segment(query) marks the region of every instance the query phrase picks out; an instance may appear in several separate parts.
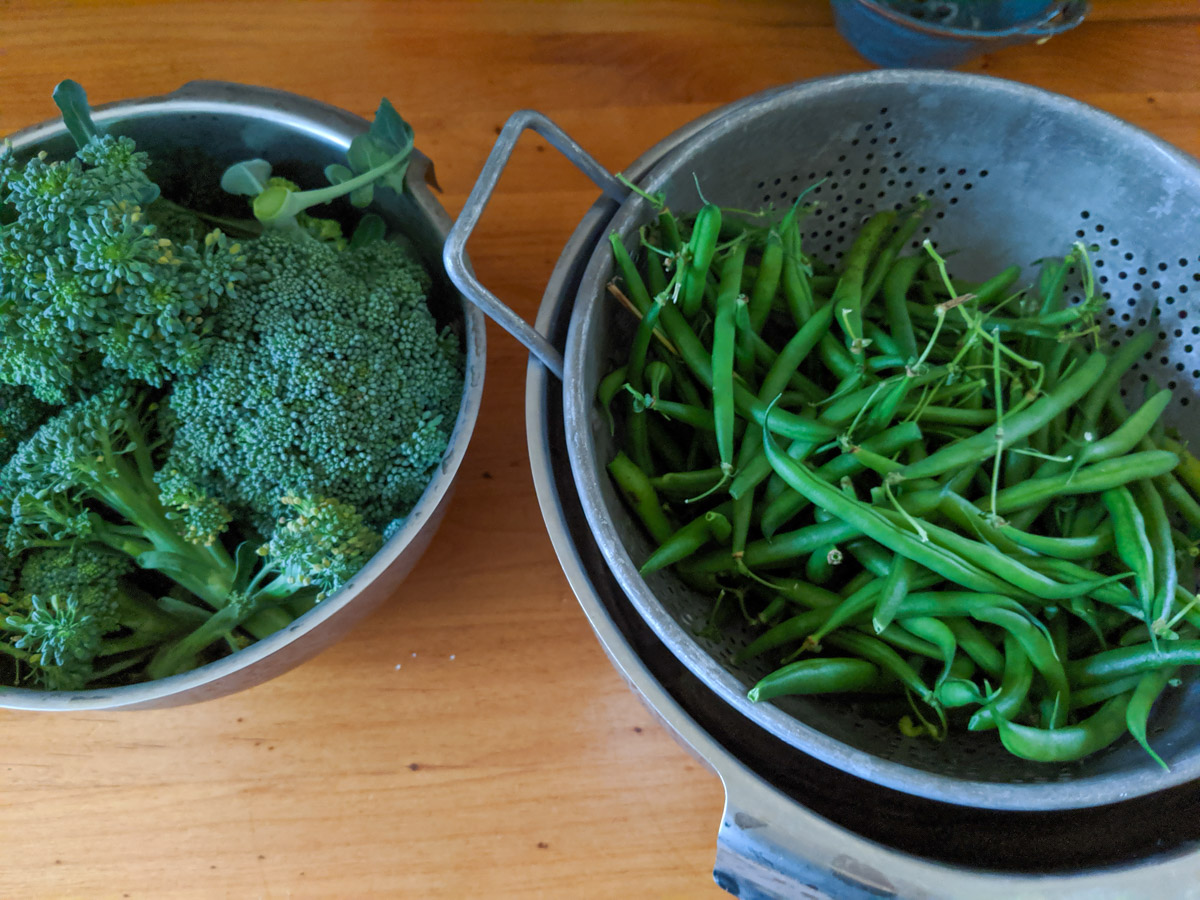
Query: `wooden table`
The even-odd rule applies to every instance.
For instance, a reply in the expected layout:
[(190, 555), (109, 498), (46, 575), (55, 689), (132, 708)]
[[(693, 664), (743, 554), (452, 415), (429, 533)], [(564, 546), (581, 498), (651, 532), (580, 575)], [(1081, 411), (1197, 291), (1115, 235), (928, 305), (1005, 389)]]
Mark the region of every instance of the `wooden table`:
[[(11, 897), (720, 897), (710, 873), (723, 795), (718, 781), (656, 726), (609, 665), (559, 570), (535, 502), (523, 438), (525, 352), (491, 325), (485, 402), (452, 508), (432, 548), (395, 598), (341, 644), (278, 680), (220, 701), (168, 711), (58, 715), (0, 714), (4, 791), (0, 795), (0, 894)], [(62, 76), (82, 81), (95, 103), (167, 91), (192, 78), (214, 78), (284, 87), (367, 115), (385, 93), (415, 125), (419, 146), (435, 159), (448, 211), (458, 211), (504, 119), (517, 108), (534, 107), (552, 116), (609, 167), (618, 169), (663, 135), (720, 104), (786, 81), (867, 67), (833, 31), (828, 3), (800, 0), (505, 2), (83, 2), (6, 0), (0, 4), (0, 134), (55, 115), (49, 91)], [(1097, 105), (1200, 155), (1200, 4), (1193, 0), (1098, 0), (1083, 27), (1044, 46), (1008, 49), (965, 67), (1063, 92)], [(596, 193), (588, 181), (528, 137), (470, 248), (484, 281), (523, 314), (532, 317), (560, 247)]]

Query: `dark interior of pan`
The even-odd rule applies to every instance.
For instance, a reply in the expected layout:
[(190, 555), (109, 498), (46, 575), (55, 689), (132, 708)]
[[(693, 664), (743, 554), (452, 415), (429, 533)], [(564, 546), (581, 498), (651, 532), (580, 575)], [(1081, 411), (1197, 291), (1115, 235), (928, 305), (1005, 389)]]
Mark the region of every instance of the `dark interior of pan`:
[[(698, 182), (706, 198), (726, 208), (783, 210), (807, 187), (820, 208), (805, 220), (805, 251), (835, 263), (867, 214), (925, 195), (933, 203), (922, 233), (944, 252), (953, 251), (956, 275), (978, 279), (1018, 261), (1031, 281), (1037, 259), (1067, 252), (1076, 239), (1092, 243), (1113, 345), (1145, 328), (1157, 330), (1157, 343), (1131, 374), (1123, 390), (1138, 390), (1148, 379), (1175, 391), (1166, 418), (1187, 438), (1197, 436), (1190, 407), (1198, 400), (1200, 297), (1200, 170), (1195, 161), (1142, 131), (1075, 101), (998, 79), (950, 73), (884, 71), (806, 82), (737, 104), (658, 163), (641, 186), (680, 212), (699, 207)], [(1074, 764), (1052, 765), (1025, 762), (1008, 754), (992, 734), (957, 734), (942, 742), (902, 737), (891, 719), (835, 698), (789, 698), (753, 705), (744, 692), (771, 668), (761, 660), (735, 667), (731, 659), (751, 634), (731, 627), (719, 640), (700, 635), (712, 598), (698, 595), (667, 572), (641, 578), (636, 569), (653, 547), (612, 487), (604, 468), (615, 452), (613, 438), (593, 402), (598, 381), (627, 351), (631, 319), (605, 293), (614, 268), (604, 243), (594, 252), (580, 284), (568, 336), (564, 390), (564, 411), (569, 455), (584, 513), (612, 572), (644, 620), (669, 649), (713, 694), (774, 738), (845, 772), (890, 788), (949, 803), (996, 809), (1067, 809), (1107, 804), (1165, 789), (1200, 776), (1200, 687), (1190, 683), (1160, 699), (1151, 721), (1151, 740), (1171, 769), (1162, 770), (1130, 739)], [(644, 198), (630, 197), (611, 223), (632, 253), (639, 250), (637, 230), (655, 214)]]

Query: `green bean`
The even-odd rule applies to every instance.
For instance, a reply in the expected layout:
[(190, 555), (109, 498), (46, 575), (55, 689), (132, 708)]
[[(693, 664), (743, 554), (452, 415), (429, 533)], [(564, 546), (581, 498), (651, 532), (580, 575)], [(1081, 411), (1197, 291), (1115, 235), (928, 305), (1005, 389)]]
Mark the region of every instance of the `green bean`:
[(828, 642), (840, 649), (848, 651), (878, 666), (880, 670), (891, 674), (926, 703), (934, 704), (935, 700), (932, 690), (922, 681), (919, 675), (902, 657), (880, 640), (854, 631), (844, 631), (829, 635)]
[(718, 291), (716, 316), (714, 320), (711, 357), (712, 375), (713, 420), (721, 468), (730, 477), (733, 469), (735, 408), (734, 395), (735, 313), (741, 278), (741, 272), (747, 248), (746, 241), (740, 241), (729, 253), (722, 265), (720, 284)]
[(1200, 504), (1187, 490), (1174, 475), (1168, 472), (1153, 477), (1154, 482), (1160, 491), (1165, 501), (1169, 502), (1172, 506), (1192, 528), (1200, 529)]
[[(982, 308), (986, 306), (1003, 295), (1016, 281), (1020, 275), (1021, 266), (1013, 265), (1001, 271), (973, 289), (972, 293), (977, 307)], [(988, 319), (989, 326), (992, 320)]]
[(879, 593), (871, 623), (876, 633), (882, 632), (894, 619), (898, 608), (908, 595), (911, 583), (918, 568), (904, 556), (898, 553), (892, 556), (883, 586)]
[(835, 545), (830, 544), (819, 548), (809, 555), (805, 565), (805, 577), (811, 583), (819, 585), (825, 584), (832, 579), (835, 567), (841, 564), (844, 556), (841, 550)]
[[(910, 661), (914, 657), (919, 657), (940, 662), (946, 661), (944, 651), (933, 643), (901, 627), (900, 623), (896, 622), (877, 635), (873, 634), (871, 626), (865, 623), (857, 623), (853, 626), (857, 631), (876, 638), (891, 646), (898, 651), (903, 651), (909, 655)], [(912, 661), (914, 668), (920, 669), (920, 661)]]
[(1128, 695), (1121, 695), (1106, 702), (1098, 711), (1078, 725), (1043, 729), (1020, 725), (1001, 719), (999, 723), (999, 733), (1004, 747), (1016, 756), (1038, 762), (1065, 762), (1077, 760), (1113, 743), (1126, 730), (1125, 713), (1129, 700)]
[(863, 321), (863, 288), (867, 267), (879, 243), (891, 228), (896, 216), (895, 210), (884, 210), (874, 214), (859, 231), (844, 260), (844, 267), (831, 301), (835, 311), (835, 317), (846, 333), (848, 347), (855, 356), (862, 356), (865, 351)]
[(1153, 557), (1154, 551), (1146, 531), (1145, 520), (1128, 487), (1120, 486), (1102, 492), (1101, 499), (1113, 520), (1116, 552), (1119, 558), (1134, 574), (1136, 589), (1147, 623), (1152, 622), (1152, 610), (1155, 591)]
[(1125, 711), (1125, 723), (1128, 731), (1151, 757), (1166, 771), (1169, 767), (1150, 745), (1147, 735), (1148, 718), (1153, 704), (1166, 688), (1176, 671), (1173, 667), (1157, 671), (1144, 673), (1139, 679)]
[(935, 647), (941, 655), (944, 665), (940, 674), (935, 680), (935, 688), (947, 679), (958, 649), (957, 639), (952, 629), (939, 619), (931, 617), (910, 617), (897, 620), (896, 625), (892, 625), (879, 634), (880, 638), (897, 626)]
[(810, 608), (834, 607), (842, 601), (839, 595), (820, 587), (809, 584), (800, 580), (788, 580), (780, 581), (776, 580), (771, 582), (771, 588), (791, 602)]
[[(856, 536), (860, 532), (853, 526), (837, 520), (828, 523), (813, 525), (775, 536), (772, 540), (759, 540), (748, 543), (742, 558), (743, 564), (750, 568), (766, 568), (793, 563), (797, 558), (809, 554), (820, 547), (841, 542)], [(736, 562), (728, 551), (718, 551), (698, 559), (695, 566), (699, 573), (712, 574), (736, 570)]]
[(774, 363), (764, 377), (758, 393), (758, 399), (764, 403), (768, 403), (784, 389), (790, 377), (796, 370), (823, 336), (828, 333), (832, 315), (832, 305), (827, 303), (817, 309), (781, 350)]
[(1051, 724), (1057, 727), (1065, 723), (1070, 696), (1070, 685), (1062, 663), (1056, 655), (1051, 641), (1025, 617), (1006, 609), (995, 608), (974, 610), (971, 616), (977, 620), (999, 626), (1016, 639), (1034, 667), (1045, 679), (1051, 699), (1056, 699), (1057, 709)]
[(876, 543), (865, 538), (856, 538), (846, 543), (846, 549), (864, 569), (881, 578), (888, 576), (894, 554), (888, 552)]
[(907, 557), (950, 580), (976, 590), (1006, 593), (1012, 590), (1008, 585), (953, 554), (921, 540), (916, 536), (899, 528), (869, 505), (846, 498), (826, 483), (815, 477), (807, 467), (789, 458), (780, 451), (770, 433), (764, 433), (764, 445), (773, 468), (791, 486), (818, 506), (826, 509), (842, 520), (886, 547)]
[(1114, 459), (1106, 460), (1081, 468), (1078, 472), (1033, 479), (997, 492), (995, 512), (1002, 514), (1015, 511), (1064, 495), (1097, 493), (1124, 485), (1142, 478), (1153, 478), (1170, 472), (1179, 461), (1175, 455), (1166, 451), (1142, 451)]
[[(1044, 600), (1063, 600), (1085, 595), (1104, 584), (1112, 583), (1124, 575), (1116, 575), (1105, 578), (1092, 578), (1069, 584), (1060, 583), (989, 545), (962, 536), (950, 530), (925, 521), (916, 521), (915, 525), (924, 530), (930, 541), (963, 560), (969, 560), (981, 569), (994, 575), (1024, 594), (1029, 594)], [(898, 514), (883, 510), (878, 513), (898, 527), (906, 521)]]
[(983, 633), (968, 619), (960, 617), (950, 617), (943, 620), (952, 632), (958, 645), (987, 675), (997, 678), (1002, 678), (1005, 663), (1003, 655)]
[(679, 302), (684, 315), (690, 318), (699, 312), (709, 269), (715, 253), (721, 229), (722, 215), (720, 208), (711, 203), (706, 203), (695, 216), (692, 233), (679, 264), (681, 266)]
[(1145, 533), (1151, 557), (1151, 568), (1150, 579), (1155, 589), (1150, 605), (1147, 621), (1153, 627), (1164, 623), (1169, 615), (1178, 582), (1175, 560), (1175, 548), (1170, 523), (1162, 497), (1151, 481), (1144, 480), (1135, 483), (1136, 503), (1144, 521)]
[(1089, 534), (1078, 537), (1052, 537), (1028, 533), (1015, 528), (1004, 522), (1000, 527), (1000, 534), (1021, 547), (1039, 554), (1067, 560), (1083, 561), (1097, 557), (1111, 549), (1114, 544), (1113, 528), (1110, 521), (1105, 521)]
[(1084, 709), (1104, 702), (1116, 696), (1134, 691), (1143, 676), (1131, 676), (1114, 681), (1101, 683), (1077, 690), (1073, 690), (1070, 704), (1072, 711)]
[(652, 305), (652, 299), (633, 261), (617, 233), (613, 232), (610, 236), (610, 243), (617, 266), (626, 286), (626, 295), (637, 311), (639, 316), (644, 316)]
[(650, 479), (651, 484), (659, 493), (675, 499), (689, 499), (706, 492), (720, 482), (723, 476), (719, 466), (698, 470), (668, 472)]
[(762, 254), (757, 275), (749, 297), (749, 312), (751, 327), (756, 334), (760, 333), (770, 313), (772, 303), (781, 281), (784, 252), (782, 236), (772, 228), (768, 233)]
[(780, 232), (784, 253), (781, 272), (781, 280), (786, 301), (796, 327), (801, 328), (816, 309), (801, 247), (800, 233), (793, 210), (781, 223)]
[[(1004, 443), (1012, 444), (1053, 420), (1084, 394), (1104, 372), (1107, 356), (1098, 352), (1090, 355), (1086, 362), (1061, 383), (1053, 394), (1046, 395), (1019, 412), (1004, 417), (1001, 437)], [(963, 441), (944, 447), (919, 462), (906, 467), (904, 474), (907, 478), (935, 476), (978, 460), (991, 458), (1000, 445), (997, 432), (1002, 427), (998, 424)]]
[(1124, 342), (1108, 360), (1104, 374), (1083, 399), (1078, 412), (1079, 428), (1078, 435), (1094, 431), (1104, 408), (1111, 398), (1119, 398), (1119, 384), (1125, 373), (1149, 351), (1157, 336), (1151, 328), (1139, 332)]
[[(760, 527), (764, 535), (771, 536), (780, 527), (808, 506), (810, 501), (801, 494), (790, 492), (781, 495), (767, 504), (761, 516)], [(863, 441), (859, 446), (880, 453), (894, 453), (920, 439), (921, 433), (918, 424), (910, 422), (895, 426)], [(830, 481), (862, 471), (862, 462), (851, 453), (843, 453), (817, 468), (813, 474)], [(770, 465), (764, 450), (762, 458), (770, 471)], [(736, 487), (736, 480), (730, 489), (732, 495)], [(788, 455), (796, 458), (789, 449)]]
[(622, 494), (655, 541), (661, 544), (669, 539), (674, 530), (667, 519), (657, 495), (646, 474), (634, 464), (624, 452), (619, 452), (607, 466)]
[[(732, 519), (733, 531), (731, 545), (731, 550), (735, 559), (741, 558), (744, 553), (750, 529), (754, 503), (754, 494), (752, 490), (732, 500)], [(755, 430), (748, 430), (743, 436), (739, 449), (737, 463), (738, 468), (742, 467), (761, 450), (761, 434)]]
[(602, 378), (597, 389), (597, 398), (601, 405), (602, 410), (609, 424), (609, 434), (615, 434), (615, 421), (611, 412), (611, 404), (617, 393), (621, 392), (626, 380), (626, 366), (620, 366)]
[(1152, 425), (1157, 422), (1172, 396), (1172, 391), (1162, 390), (1150, 398), (1115, 430), (1103, 438), (1086, 444), (1073, 462), (1076, 468), (1093, 462), (1126, 454), (1136, 446), (1148, 433)]
[(903, 354), (915, 359), (919, 353), (906, 301), (907, 292), (915, 277), (927, 260), (922, 254), (898, 259), (891, 266), (883, 282), (883, 292), (888, 321), (892, 334)]
[[(873, 300), (890, 272), (899, 253), (904, 250), (915, 233), (929, 204), (927, 198), (921, 197), (912, 209), (908, 211), (893, 233), (881, 249), (871, 267), (862, 290), (862, 301), (864, 307)], [(915, 355), (915, 351), (906, 355)]]
[(651, 554), (638, 570), (640, 574), (645, 575), (659, 570), (689, 557), (710, 541), (724, 542), (730, 538), (731, 526), (727, 516), (731, 504), (725, 504), (723, 509), (709, 511), (699, 516), (677, 530)]
[(806, 695), (830, 693), (853, 692), (867, 688), (879, 681), (880, 671), (875, 665), (862, 659), (846, 658), (813, 658), (793, 662), (762, 678), (747, 694), (749, 701), (759, 702), (786, 695)]
[(786, 645), (802, 641), (828, 618), (832, 608), (823, 607), (805, 611), (774, 626), (758, 636), (749, 644), (734, 655), (733, 661), (735, 665), (740, 665), (765, 653)]
[(682, 248), (682, 242), (677, 221), (668, 209), (664, 209), (658, 214), (657, 221), (664, 249), (671, 253), (678, 253)]
[(874, 322), (866, 321), (864, 325), (864, 335), (870, 346), (883, 356), (897, 358), (902, 365), (908, 358), (902, 355), (899, 345), (892, 339), (890, 335)]
[(974, 713), (967, 725), (969, 731), (982, 731), (996, 728), (998, 719), (1011, 720), (1018, 714), (1025, 703), (1033, 683), (1034, 669), (1028, 657), (1015, 637), (1007, 632), (1004, 639), (1004, 671), (999, 688), (986, 704)]
[(1161, 442), (1161, 447), (1176, 454), (1180, 459), (1180, 464), (1175, 474), (1193, 495), (1200, 495), (1200, 461), (1183, 445), (1173, 439), (1167, 438)]
[(946, 708), (958, 708), (974, 704), (982, 704), (986, 701), (976, 685), (971, 681), (961, 677), (953, 677), (945, 680), (935, 688), (935, 695), (939, 703)]
[(1068, 674), (1074, 684), (1084, 686), (1173, 666), (1200, 665), (1200, 640), (1180, 640), (1169, 642), (1161, 642), (1157, 648), (1150, 643), (1111, 649), (1069, 663), (1067, 667)]

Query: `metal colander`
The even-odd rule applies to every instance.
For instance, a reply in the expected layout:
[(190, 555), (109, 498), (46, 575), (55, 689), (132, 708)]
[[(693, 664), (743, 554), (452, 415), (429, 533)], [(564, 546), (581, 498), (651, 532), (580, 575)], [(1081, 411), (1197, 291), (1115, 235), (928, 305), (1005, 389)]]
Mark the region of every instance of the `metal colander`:
[[(699, 125), (639, 183), (677, 211), (698, 208), (697, 180), (708, 199), (724, 207), (785, 209), (800, 191), (820, 181), (810, 196), (821, 205), (806, 221), (805, 251), (832, 262), (841, 255), (864, 219), (876, 210), (904, 205), (920, 192), (933, 203), (923, 233), (943, 251), (956, 250), (952, 267), (961, 278), (982, 278), (1016, 261), (1031, 281), (1040, 257), (1064, 254), (1078, 238), (1099, 246), (1094, 258), (1115, 345), (1145, 327), (1157, 330), (1159, 341), (1128, 377), (1127, 391), (1150, 379), (1176, 391), (1166, 419), (1186, 437), (1198, 436), (1188, 411), (1197, 401), (1200, 336), (1200, 169), (1194, 160), (1138, 129), (1073, 100), (993, 78), (950, 73), (881, 71), (799, 83), (738, 102)], [(947, 802), (998, 809), (1066, 809), (1112, 803), (1169, 787), (1200, 775), (1200, 688), (1192, 683), (1163, 697), (1151, 718), (1151, 740), (1171, 768), (1165, 773), (1131, 739), (1071, 765), (1047, 766), (1009, 756), (992, 734), (956, 734), (941, 743), (902, 737), (892, 723), (840, 698), (792, 698), (752, 705), (744, 694), (770, 667), (759, 660), (737, 668), (730, 660), (751, 635), (730, 629), (720, 641), (698, 636), (712, 602), (665, 572), (642, 579), (636, 568), (654, 547), (619, 498), (604, 469), (616, 449), (594, 401), (598, 380), (629, 352), (630, 317), (607, 296), (606, 284), (614, 275), (611, 254), (603, 240), (593, 249), (577, 297), (563, 356), (478, 284), (459, 257), (520, 131), (531, 127), (570, 157), (620, 205), (611, 225), (634, 254), (638, 251), (637, 229), (655, 216), (651, 205), (622, 186), (553, 125), (535, 113), (520, 113), (509, 122), (446, 245), (446, 266), (457, 286), (532, 349), (563, 381), (565, 431), (577, 489), (594, 536), (620, 585), (657, 636), (718, 698), (784, 742), (848, 773), (903, 791)]]

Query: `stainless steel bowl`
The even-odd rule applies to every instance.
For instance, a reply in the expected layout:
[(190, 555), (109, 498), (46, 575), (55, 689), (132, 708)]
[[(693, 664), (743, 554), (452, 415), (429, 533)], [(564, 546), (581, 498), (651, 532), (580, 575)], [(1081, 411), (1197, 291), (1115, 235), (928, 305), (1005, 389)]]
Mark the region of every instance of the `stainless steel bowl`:
[[(256, 685), (289, 670), (343, 637), (357, 622), (394, 594), (429, 544), (449, 504), (456, 478), (480, 408), (485, 366), (485, 332), (483, 315), (456, 292), (441, 267), (441, 249), (452, 222), (426, 185), (433, 169), (427, 157), (415, 151), (408, 170), (404, 197), (379, 197), (373, 207), (391, 226), (412, 238), (435, 280), (430, 306), (439, 323), (450, 324), (461, 334), (466, 360), (463, 399), (448, 449), (427, 488), (402, 527), (346, 586), (284, 629), (236, 653), (183, 674), (142, 684), (72, 692), (49, 692), (20, 688), (0, 688), (0, 707), (35, 711), (165, 707), (207, 700)], [(192, 82), (167, 95), (122, 101), (95, 109), (95, 120), (107, 131), (132, 137), (154, 160), (151, 174), (171, 198), (187, 201), (188, 184), (217, 184), (224, 167), (243, 159), (260, 156), (273, 162), (276, 171), (302, 183), (321, 184), (325, 165), (342, 160), (352, 138), (366, 129), (368, 123), (358, 116), (310, 99), (272, 89), (221, 82)], [(10, 137), (18, 154), (44, 150), (61, 159), (75, 150), (61, 121), (51, 121), (19, 131)]]

